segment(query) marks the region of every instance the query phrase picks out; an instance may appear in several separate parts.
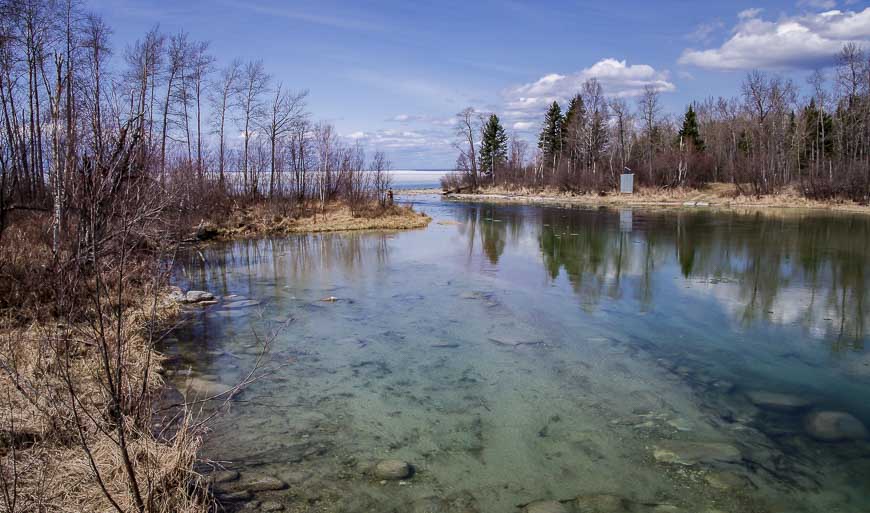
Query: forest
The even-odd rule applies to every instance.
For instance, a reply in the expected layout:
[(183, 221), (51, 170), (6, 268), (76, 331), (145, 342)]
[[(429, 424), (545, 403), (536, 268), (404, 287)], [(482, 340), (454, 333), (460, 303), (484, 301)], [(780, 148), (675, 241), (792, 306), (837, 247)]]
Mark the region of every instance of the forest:
[(51, 210), (58, 233), (68, 230), (71, 216), (77, 217), (88, 196), (110, 184), (132, 179), (157, 188), (176, 212), (191, 212), (236, 200), (280, 200), (285, 210), (312, 200), (327, 202), (340, 197), (361, 203), (384, 194), (389, 163), (381, 152), (367, 160), (360, 145), (346, 145), (331, 124), (315, 122), (306, 110), (307, 90), (293, 88), (272, 78), (260, 60), (245, 62), (235, 59), (220, 67), (207, 42), (194, 40), (186, 33), (165, 34), (155, 27), (129, 47), (114, 50), (110, 43), (113, 32), (100, 16), (84, 11), (77, 2), (3, 0), (0, 7), (0, 235), (12, 210)]
[(789, 77), (753, 70), (744, 77), (739, 93), (733, 97), (709, 98), (691, 103), (680, 117), (665, 114), (660, 91), (649, 85), (635, 101), (625, 97), (608, 98), (597, 79), (588, 79), (563, 109), (555, 100), (544, 115), (536, 147), (517, 134), (509, 137), (496, 113), (483, 116), (470, 107), (457, 115), (457, 173), (444, 179), (444, 189), (496, 186), (507, 187), (555, 188), (570, 192), (604, 192), (616, 189), (621, 173), (631, 171), (639, 185), (654, 188), (701, 188), (716, 181), (733, 184), (738, 194), (766, 196), (792, 186), (807, 198), (826, 200), (846, 199), (866, 204), (870, 199), (870, 56), (858, 44), (845, 44), (833, 69), (818, 70), (809, 75), (805, 88)]

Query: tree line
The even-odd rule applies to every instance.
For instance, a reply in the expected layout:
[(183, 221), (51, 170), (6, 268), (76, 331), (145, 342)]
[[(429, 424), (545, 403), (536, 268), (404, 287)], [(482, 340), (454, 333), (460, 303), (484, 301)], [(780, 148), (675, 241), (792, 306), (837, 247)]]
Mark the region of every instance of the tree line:
[(599, 192), (617, 188), (621, 173), (630, 170), (641, 185), (661, 188), (700, 187), (712, 182), (733, 183), (740, 194), (770, 194), (792, 185), (807, 197), (819, 199), (844, 198), (865, 203), (870, 200), (870, 56), (853, 42), (844, 46), (831, 75), (816, 71), (807, 79), (809, 94), (802, 98), (795, 81), (775, 74), (753, 71), (744, 76), (739, 96), (712, 98), (690, 104), (680, 119), (664, 115), (660, 92), (653, 86), (646, 86), (633, 105), (624, 97), (607, 98), (599, 81), (589, 78), (569, 101), (565, 112), (556, 100), (547, 108), (535, 148), (517, 134), (508, 137), (497, 115), (480, 116), (473, 108), (465, 109), (457, 115), (457, 174), (445, 179), (444, 186), (449, 189), (487, 185), (534, 187), (553, 187), (572, 192)]
[(52, 210), (60, 228), (64, 223), (64, 213), (78, 210), (83, 190), (104, 186), (111, 169), (116, 168), (115, 181), (136, 177), (150, 182), (174, 199), (175, 206), (190, 209), (219, 197), (276, 198), (301, 203), (314, 199), (323, 202), (342, 197), (370, 200), (376, 195), (382, 199), (389, 184), (387, 157), (379, 152), (367, 161), (361, 146), (345, 144), (331, 124), (314, 121), (306, 109), (307, 91), (290, 88), (270, 75), (261, 61), (233, 60), (220, 66), (207, 41), (197, 41), (184, 31), (168, 35), (155, 27), (133, 44), (119, 51), (111, 47), (112, 30), (99, 15), (85, 11), (75, 0), (0, 0), (0, 234), (10, 212), (20, 209)]

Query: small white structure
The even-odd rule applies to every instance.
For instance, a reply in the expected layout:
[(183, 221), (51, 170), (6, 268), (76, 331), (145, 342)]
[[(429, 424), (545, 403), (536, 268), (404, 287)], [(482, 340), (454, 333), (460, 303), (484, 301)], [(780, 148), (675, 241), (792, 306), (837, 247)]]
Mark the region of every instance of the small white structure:
[(634, 175), (630, 169), (626, 167), (621, 175), (620, 180), (620, 194), (633, 194), (633, 179)]

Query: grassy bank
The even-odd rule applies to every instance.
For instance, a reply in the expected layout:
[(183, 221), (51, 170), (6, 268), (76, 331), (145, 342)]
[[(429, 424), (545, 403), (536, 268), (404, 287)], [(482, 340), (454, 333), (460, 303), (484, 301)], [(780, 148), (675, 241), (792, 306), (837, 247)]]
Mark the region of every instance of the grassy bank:
[(497, 187), (487, 187), (474, 194), (449, 194), (448, 199), (464, 201), (475, 201), (499, 203), (518, 203), (563, 206), (590, 206), (627, 207), (638, 206), (681, 208), (696, 208), (700, 207), (749, 209), (784, 208), (811, 209), (864, 213), (870, 214), (870, 206), (846, 200), (834, 201), (821, 201), (808, 199), (793, 189), (785, 189), (775, 194), (756, 196), (740, 195), (733, 184), (715, 183), (702, 189), (682, 188), (669, 189), (653, 188), (643, 188), (636, 190), (634, 194), (578, 194), (565, 192), (554, 189), (509, 189)]
[(296, 233), (308, 233), (367, 230), (400, 230), (422, 228), (427, 226), (431, 219), (423, 213), (419, 213), (408, 207), (398, 206), (381, 207), (372, 206), (353, 212), (345, 203), (332, 203), (322, 207), (313, 207), (299, 210), (295, 213), (286, 216), (265, 205), (255, 205), (233, 209), (227, 216), (201, 221), (197, 231), (197, 238), (204, 240), (212, 239), (227, 240), (265, 236), (277, 236)]

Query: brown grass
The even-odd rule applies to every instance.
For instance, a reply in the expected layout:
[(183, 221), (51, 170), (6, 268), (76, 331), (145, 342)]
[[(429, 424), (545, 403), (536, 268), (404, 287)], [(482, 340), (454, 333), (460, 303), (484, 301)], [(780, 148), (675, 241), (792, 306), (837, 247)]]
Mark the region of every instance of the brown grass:
[(870, 206), (845, 200), (839, 201), (821, 201), (808, 199), (793, 188), (786, 189), (775, 194), (759, 196), (739, 195), (734, 185), (725, 183), (714, 183), (702, 189), (682, 188), (669, 189), (653, 188), (640, 188), (632, 195), (613, 193), (604, 195), (567, 193), (553, 189), (507, 189), (496, 187), (485, 188), (479, 194), (451, 194), (450, 198), (466, 201), (481, 201), (503, 203), (523, 203), (561, 205), (596, 206), (615, 206), (705, 207), (750, 209), (757, 208), (781, 208), (818, 209), (865, 213), (870, 213)]
[[(82, 442), (83, 437), (103, 483), (111, 496), (124, 511), (136, 511), (111, 426), (107, 424), (109, 397), (101, 382), (99, 356), (92, 326), (86, 323), (67, 325), (56, 322), (34, 322), (22, 326), (15, 317), (6, 316), (0, 324), (0, 467), (3, 483), (14, 490), (16, 501), (14, 512), (110, 512), (117, 511), (103, 492)], [(203, 433), (190, 428), (189, 417), (182, 418), (172, 440), (162, 440), (149, 430), (152, 399), (162, 390), (161, 363), (164, 357), (153, 350), (149, 327), (165, 325), (178, 314), (178, 306), (157, 291), (146, 288), (137, 289), (139, 301), (124, 309), (121, 330), (124, 346), (121, 363), (126, 372), (125, 393), (135, 398), (143, 388), (147, 392), (138, 419), (126, 417), (125, 431), (137, 481), (141, 484), (149, 512), (205, 513), (209, 508), (207, 494), (199, 492), (201, 479), (193, 470)], [(12, 509), (6, 503), (0, 502), (0, 510)], [(69, 389), (75, 389), (75, 400)]]
[(372, 206), (354, 215), (346, 205), (339, 203), (332, 203), (323, 208), (314, 208), (303, 210), (299, 216), (280, 215), (267, 206), (261, 204), (234, 210), (224, 222), (212, 222), (209, 227), (213, 238), (226, 240), (259, 236), (325, 232), (371, 230), (401, 230), (422, 228), (427, 226), (431, 218), (408, 207), (394, 206), (383, 208)]

